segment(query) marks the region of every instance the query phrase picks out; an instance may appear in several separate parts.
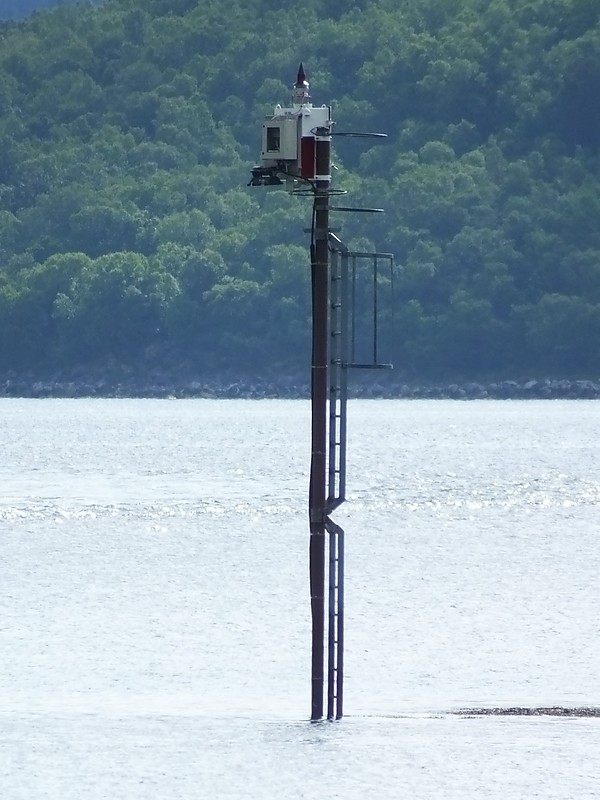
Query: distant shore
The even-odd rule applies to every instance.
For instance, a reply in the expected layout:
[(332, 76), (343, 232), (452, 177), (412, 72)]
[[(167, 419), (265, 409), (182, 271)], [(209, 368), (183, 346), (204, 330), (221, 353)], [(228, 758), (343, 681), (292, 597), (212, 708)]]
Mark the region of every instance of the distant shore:
[[(249, 377), (176, 378), (170, 374), (152, 374), (148, 375), (123, 375), (107, 377), (58, 376), (46, 379), (13, 375), (0, 376), (0, 398), (174, 398), (255, 399), (301, 399), (310, 397), (309, 380), (290, 377), (269, 378)], [(600, 399), (600, 381), (557, 379), (504, 380), (484, 382), (471, 381), (439, 383), (383, 378), (376, 374), (370, 380), (350, 381), (349, 396), (364, 398), (441, 399)]]

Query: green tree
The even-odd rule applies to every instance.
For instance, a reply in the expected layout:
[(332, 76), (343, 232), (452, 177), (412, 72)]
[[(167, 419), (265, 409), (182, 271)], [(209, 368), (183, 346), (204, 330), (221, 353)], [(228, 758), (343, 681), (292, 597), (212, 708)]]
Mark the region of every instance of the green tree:
[(75, 356), (86, 360), (111, 356), (128, 360), (139, 355), (146, 348), (162, 339), (166, 309), (180, 289), (175, 278), (161, 269), (159, 264), (135, 253), (112, 253), (91, 261), (74, 277), (67, 291), (57, 295), (54, 305), (54, 315), (60, 328), (63, 346)]
[[(311, 199), (245, 186), (260, 150), (260, 125), (278, 102), (285, 106), (299, 60), (306, 62), (314, 104), (332, 103), (335, 132), (385, 131), (387, 140), (333, 138), (334, 186), (349, 193), (341, 205), (386, 209), (378, 215), (331, 213), (332, 222), (347, 245), (395, 252), (398, 264), (395, 352), (411, 375), (533, 370), (595, 372), (594, 348), (575, 358), (577, 335), (594, 342), (595, 308), (600, 296), (600, 141), (595, 87), (598, 78), (600, 5), (592, 0), (356, 0), (350, 9), (331, 0), (277, 3), (273, 1), (121, 0), (80, 4), (5, 0), (5, 13), (41, 11), (17, 22), (0, 22), (0, 286), (4, 318), (0, 362), (26, 368), (60, 359), (64, 365), (109, 357), (133, 364), (147, 347), (169, 360), (190, 359), (206, 369), (262, 369), (308, 352), (308, 259)], [(562, 344), (552, 338), (552, 328), (562, 331)]]

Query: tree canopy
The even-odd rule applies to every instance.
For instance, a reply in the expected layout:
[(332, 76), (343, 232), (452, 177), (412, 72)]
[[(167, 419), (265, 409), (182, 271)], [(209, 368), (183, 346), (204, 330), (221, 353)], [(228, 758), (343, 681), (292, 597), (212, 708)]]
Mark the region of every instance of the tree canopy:
[[(234, 369), (264, 371), (274, 364), (293, 369), (307, 362), (309, 325), (308, 202), (282, 192), (245, 186), (259, 152), (261, 119), (278, 103), (286, 104), (299, 61), (304, 61), (315, 104), (331, 103), (337, 130), (386, 131), (388, 140), (335, 141), (336, 185), (349, 190), (353, 205), (385, 207), (382, 215), (340, 215), (334, 220), (349, 247), (381, 249), (396, 255), (395, 320), (385, 328), (395, 365), (412, 377), (443, 377), (543, 373), (556, 376), (596, 374), (600, 339), (600, 107), (596, 101), (600, 72), (600, 3), (590, 0), (359, 0), (349, 10), (334, 0), (229, 0), (106, 0), (102, 3), (65, 3), (0, 26), (0, 369), (56, 369), (113, 359), (128, 364), (153, 357), (207, 371)], [(5, 16), (56, 4), (4, 0)]]
[(21, 19), (36, 11), (51, 9), (58, 5), (73, 3), (93, 3), (98, 4), (104, 0), (2, 0), (0, 7), (0, 19)]

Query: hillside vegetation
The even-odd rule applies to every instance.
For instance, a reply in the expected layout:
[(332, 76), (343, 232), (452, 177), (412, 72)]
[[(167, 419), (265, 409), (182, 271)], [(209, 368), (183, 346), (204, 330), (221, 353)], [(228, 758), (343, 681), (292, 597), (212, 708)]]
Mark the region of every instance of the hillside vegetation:
[(336, 141), (336, 186), (347, 189), (350, 205), (382, 206), (386, 214), (336, 215), (345, 242), (362, 250), (374, 248), (396, 254), (395, 322), (385, 328), (396, 367), (414, 379), (545, 373), (552, 376), (596, 376), (600, 341), (600, 104), (600, 4), (595, 0), (357, 0), (348, 12), (338, 0), (229, 0), (106, 0), (102, 5), (63, 5), (20, 22), (0, 23), (0, 364), (1, 370), (68, 370), (78, 365), (167, 363), (207, 373), (232, 369), (264, 372), (274, 364), (293, 371), (309, 359), (308, 201), (279, 191), (246, 187), (259, 152), (261, 121), (277, 102), (286, 105), (299, 61), (304, 61), (315, 104), (331, 103), (338, 130), (387, 131), (388, 140)]
[(104, 0), (2, 0), (0, 4), (0, 19), (21, 19), (36, 11), (40, 11), (50, 9), (62, 4), (75, 3), (100, 3)]

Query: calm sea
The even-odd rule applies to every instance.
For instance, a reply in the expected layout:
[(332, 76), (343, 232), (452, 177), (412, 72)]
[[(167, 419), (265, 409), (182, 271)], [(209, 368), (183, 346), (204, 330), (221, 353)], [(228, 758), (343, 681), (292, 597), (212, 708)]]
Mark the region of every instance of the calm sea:
[(309, 404), (303, 401), (0, 400), (0, 799), (5, 800), (240, 799), (395, 798), (453, 799), (590, 798), (600, 795), (600, 719), (541, 717), (463, 717), (453, 712), (468, 706), (600, 705), (600, 550), (598, 518), (600, 503), (600, 415), (595, 401), (351, 401), (347, 502), (334, 517), (347, 530), (345, 719), (339, 723), (310, 724), (307, 483), (309, 455)]

